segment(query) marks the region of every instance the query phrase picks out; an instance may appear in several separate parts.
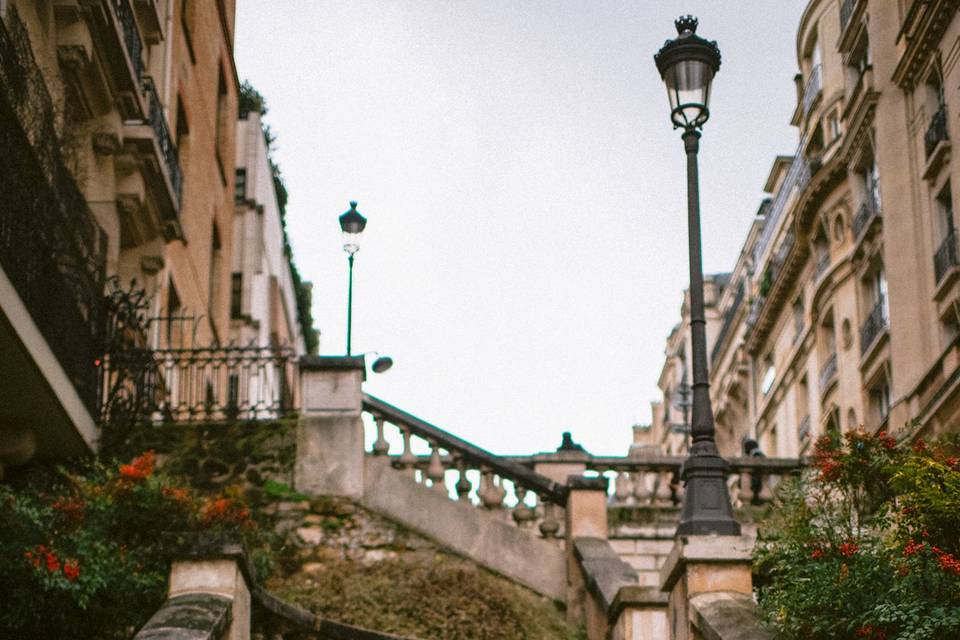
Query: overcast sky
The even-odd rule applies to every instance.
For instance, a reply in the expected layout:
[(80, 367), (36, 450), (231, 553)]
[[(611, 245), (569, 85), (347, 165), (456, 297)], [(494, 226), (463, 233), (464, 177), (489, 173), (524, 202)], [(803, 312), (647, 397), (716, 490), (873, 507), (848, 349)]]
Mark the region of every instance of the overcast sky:
[(795, 104), (795, 33), (806, 0), (580, 0), (238, 1), (236, 55), (240, 78), (249, 80), (266, 96), (278, 160), (289, 189), (288, 226), (299, 269), (314, 285), (314, 311), (324, 355), (345, 353), (347, 264), (336, 219), (354, 198), (369, 221), (356, 259), (353, 350), (389, 353), (397, 364), (384, 375), (370, 375), (365, 390), (496, 453), (526, 453), (556, 448), (565, 429), (594, 453), (626, 454), (633, 422), (648, 421), (667, 334), (679, 318), (680, 295), (688, 280), (684, 153), (679, 133), (670, 128), (667, 97), (651, 57), (675, 33), (673, 19), (685, 12), (700, 17), (699, 35), (718, 41), (723, 57), (701, 146), (701, 185), (705, 270), (730, 270), (762, 196), (762, 186), (775, 155), (794, 151), (797, 135), (788, 123)]

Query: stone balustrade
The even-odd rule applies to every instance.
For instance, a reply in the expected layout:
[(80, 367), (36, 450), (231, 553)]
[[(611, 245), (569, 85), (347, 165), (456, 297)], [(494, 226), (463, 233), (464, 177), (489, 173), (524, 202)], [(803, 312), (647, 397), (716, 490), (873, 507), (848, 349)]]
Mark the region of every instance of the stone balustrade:
[[(363, 410), (371, 416), (376, 429), (376, 436), (370, 453), (374, 456), (389, 456), (393, 466), (423, 484), (455, 499), (490, 511), (508, 514), (518, 527), (529, 529), (546, 538), (557, 536), (563, 516), (562, 508), (566, 501), (566, 489), (563, 485), (509, 458), (493, 454), (368, 394), (363, 394)], [(402, 451), (392, 456), (385, 431), (389, 427), (396, 429), (402, 442)], [(414, 454), (414, 437), (431, 451), (427, 456)]]

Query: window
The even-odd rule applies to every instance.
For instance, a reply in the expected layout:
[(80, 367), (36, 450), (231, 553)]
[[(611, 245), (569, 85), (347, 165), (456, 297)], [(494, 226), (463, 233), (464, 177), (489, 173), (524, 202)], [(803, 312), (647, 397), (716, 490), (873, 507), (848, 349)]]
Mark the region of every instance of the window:
[(768, 354), (763, 362), (764, 370), (760, 386), (762, 394), (766, 395), (770, 390), (776, 377), (776, 373), (772, 354)]
[(866, 197), (870, 199), (876, 211), (881, 211), (881, 205), (879, 171), (878, 166), (875, 159), (872, 159), (869, 165), (864, 171), (863, 175)]
[(840, 121), (837, 110), (832, 110), (827, 117), (826, 124), (827, 122), (827, 133), (829, 142), (832, 142), (840, 137), (841, 130), (840, 127)]
[(803, 297), (801, 294), (794, 302), (792, 308), (795, 333), (794, 341), (796, 341), (802, 333), (804, 328), (804, 308)]
[(167, 299), (166, 316), (165, 322), (166, 326), (166, 347), (171, 348), (180, 347), (182, 328), (178, 318), (181, 312), (181, 302), (176, 288), (171, 277), (169, 282)]
[(949, 181), (937, 196), (936, 201), (936, 205), (938, 216), (938, 224), (942, 232), (940, 238), (945, 238), (954, 233), (954, 225), (953, 206), (951, 189)]
[(213, 321), (216, 314), (216, 305), (219, 299), (219, 285), (221, 273), (222, 260), (221, 241), (217, 227), (214, 224), (212, 228), (211, 249), (208, 277), (208, 315), (210, 319), (212, 329), (216, 334), (216, 326)]
[(192, 41), (192, 35), (191, 35), (193, 19), (193, 11), (192, 13), (193, 3), (191, 0), (181, 0), (180, 7), (180, 18), (181, 26), (184, 36), (184, 40), (192, 63), (196, 64), (196, 59)]
[(871, 390), (871, 403), (878, 418), (878, 422), (881, 423), (888, 417), (891, 404), (891, 395), (888, 380), (885, 378)]
[(235, 176), (235, 202), (240, 203), (246, 200), (246, 179), (247, 177), (246, 168), (237, 168)]
[(231, 319), (238, 319), (242, 317), (242, 292), (243, 280), (242, 273), (236, 272), (231, 275), (231, 297), (230, 301), (231, 315)]
[(871, 298), (874, 307), (880, 305), (882, 309), (882, 316), (884, 320), (888, 320), (888, 306), (887, 283), (885, 278), (885, 274), (882, 268), (876, 271), (871, 278), (870, 284)]

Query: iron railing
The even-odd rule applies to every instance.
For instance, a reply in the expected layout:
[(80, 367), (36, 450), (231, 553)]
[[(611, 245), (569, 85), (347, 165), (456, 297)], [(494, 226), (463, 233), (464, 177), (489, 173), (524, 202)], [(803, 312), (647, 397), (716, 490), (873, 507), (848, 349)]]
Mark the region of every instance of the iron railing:
[(831, 261), (829, 250), (827, 250), (817, 254), (817, 259), (814, 271), (814, 281), (819, 280), (823, 274), (827, 271), (830, 265)]
[(878, 207), (873, 197), (867, 196), (865, 200), (861, 205), (856, 214), (853, 220), (852, 227), (853, 235), (855, 240), (859, 239), (862, 233), (866, 230), (870, 223), (880, 212)]
[(175, 201), (179, 207), (182, 191), (182, 171), (179, 159), (178, 151), (171, 136), (169, 127), (153, 79), (147, 75), (142, 81), (143, 88), (147, 95), (149, 107), (148, 114), (148, 121), (155, 135), (173, 189)]
[(39, 330), (91, 414), (96, 411), (97, 385), (96, 361), (101, 349), (106, 237), (89, 210), (85, 200), (63, 160), (54, 127), (54, 106), (33, 56), (26, 30), (12, 7), (0, 25), (0, 99), (0, 264)]
[(822, 65), (815, 65), (812, 69), (808, 80), (805, 87), (803, 98), (803, 108), (804, 118), (808, 115), (812, 107), (822, 90)]
[(840, 14), (841, 34), (846, 29), (854, 10), (859, 0), (843, 0), (840, 7)]
[(760, 261), (776, 230), (779, 219), (784, 213), (789, 199), (795, 187), (801, 188), (809, 181), (811, 174), (809, 165), (803, 155), (805, 140), (801, 139), (787, 174), (766, 214), (762, 233), (754, 248), (754, 265), (759, 268)]
[(825, 391), (837, 373), (837, 357), (836, 352), (832, 352), (826, 361), (820, 372), (819, 381), (821, 394)]
[(806, 415), (801, 421), (798, 427), (798, 440), (803, 441), (810, 437), (810, 426), (811, 420), (809, 415)]
[(955, 232), (951, 229), (936, 252), (934, 256), (935, 284), (939, 284), (951, 268), (958, 266), (958, 255), (956, 237)]
[(140, 36), (133, 10), (128, 0), (111, 0), (112, 7), (122, 30), (125, 49), (131, 61), (136, 78), (139, 79), (143, 74), (143, 64), (142, 59), (143, 43)]
[(887, 325), (887, 317), (885, 301), (882, 296), (875, 304), (873, 308), (860, 328), (860, 348), (861, 356), (865, 354), (878, 336)]
[(741, 281), (734, 300), (725, 312), (723, 318), (723, 322), (721, 329), (716, 338), (711, 351), (711, 361), (715, 360), (719, 354), (741, 305), (745, 295), (745, 288)]
[(924, 138), (925, 156), (929, 158), (940, 142), (948, 140), (947, 119), (946, 105), (941, 105), (937, 112), (932, 117)]

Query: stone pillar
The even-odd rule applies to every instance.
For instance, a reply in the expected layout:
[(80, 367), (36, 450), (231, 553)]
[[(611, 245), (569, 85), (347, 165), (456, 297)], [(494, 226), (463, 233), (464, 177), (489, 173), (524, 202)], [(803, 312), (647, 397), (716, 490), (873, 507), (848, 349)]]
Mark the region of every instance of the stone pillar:
[(575, 554), (573, 541), (578, 537), (586, 537), (606, 539), (608, 535), (607, 502), (606, 498), (608, 482), (605, 477), (585, 477), (578, 475), (570, 475), (567, 480), (567, 486), (569, 490), (565, 513), (565, 538), (567, 565), (567, 619), (574, 624), (585, 623), (588, 613), (592, 619), (598, 612), (588, 611), (589, 599), (585, 582)]
[(362, 383), (365, 379), (365, 362), (363, 357), (337, 357), (305, 356), (300, 362), (301, 405), (302, 409), (297, 429), (297, 448), (294, 481), (297, 490), (306, 494), (340, 496), (359, 499), (363, 494), (364, 438), (361, 416), (362, 404)]
[(668, 617), (670, 629), (670, 640), (696, 640), (700, 637), (692, 627), (690, 599), (702, 594), (717, 593), (752, 595), (751, 560), (752, 540), (746, 536), (728, 536), (707, 535), (703, 536), (679, 536), (661, 571), (661, 589), (668, 594)]
[(621, 587), (614, 600), (609, 614), (611, 627), (611, 640), (664, 640), (668, 639), (667, 596), (656, 587), (634, 585)]
[[(222, 596), (231, 601), (229, 630), (222, 640), (250, 640), (251, 595), (245, 578), (236, 558), (217, 558), (215, 559), (199, 559), (175, 560), (172, 564), (169, 584), (168, 603), (176, 603), (183, 596), (193, 595), (204, 596)], [(203, 602), (193, 602), (193, 607)]]

